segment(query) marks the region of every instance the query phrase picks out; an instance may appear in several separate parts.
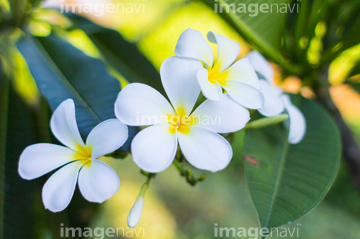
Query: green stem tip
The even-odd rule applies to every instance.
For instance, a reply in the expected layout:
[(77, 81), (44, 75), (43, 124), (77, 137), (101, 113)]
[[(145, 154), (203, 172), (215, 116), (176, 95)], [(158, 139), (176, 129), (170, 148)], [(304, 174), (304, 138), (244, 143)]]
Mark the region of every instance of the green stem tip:
[(281, 114), (276, 116), (270, 117), (266, 117), (256, 120), (252, 121), (246, 125), (245, 129), (254, 129), (261, 128), (273, 125), (278, 124), (288, 119), (288, 115), (286, 114)]

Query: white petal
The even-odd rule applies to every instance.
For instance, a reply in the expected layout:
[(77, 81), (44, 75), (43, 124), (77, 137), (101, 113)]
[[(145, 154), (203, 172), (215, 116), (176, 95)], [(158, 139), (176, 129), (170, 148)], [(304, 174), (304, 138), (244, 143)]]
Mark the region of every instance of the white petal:
[(260, 53), (256, 51), (252, 51), (252, 52), (248, 54), (247, 58), (249, 59), (250, 63), (256, 72), (260, 73), (264, 79), (266, 79), (269, 83), (273, 83), (274, 74), (273, 71), (272, 67)]
[(276, 85), (275, 84), (271, 84), (270, 82), (269, 86), (270, 84), (270, 89), (272, 93), (276, 95), (280, 95), (280, 94), (284, 93), (282, 89)]
[(202, 91), (203, 95), (208, 99), (216, 101), (220, 100), (222, 97), (222, 88), (218, 82), (212, 83), (208, 80), (208, 70), (203, 68), (204, 69), (199, 69), (196, 74), (197, 75), (197, 79)]
[(67, 99), (60, 104), (54, 112), (51, 118), (50, 126), (53, 133), (56, 138), (62, 143), (70, 148), (74, 149), (76, 151), (79, 145), (85, 147), (84, 143), (80, 135), (76, 121), (75, 112), (75, 105), (73, 99)]
[(303, 138), (305, 136), (306, 130), (306, 121), (304, 116), (300, 110), (292, 104), (289, 96), (287, 95), (282, 95), (282, 99), (285, 105), (285, 109), (286, 109), (289, 115), (290, 124), (289, 127), (289, 137), (288, 139), (291, 144), (296, 144), (300, 142)]
[(257, 110), (263, 115), (269, 117), (278, 115), (284, 111), (284, 104), (280, 97), (280, 95), (275, 93), (271, 90), (271, 87), (268, 82), (264, 80), (260, 80), (261, 88), (262, 88), (262, 92), (264, 96), (264, 107)]
[(162, 64), (160, 70), (161, 78), (163, 86), (171, 102), (175, 109), (182, 107), (189, 115), (200, 93), (200, 88), (196, 78), (196, 71), (201, 68), (203, 69), (202, 65), (199, 61), (188, 59), (180, 58), (175, 56), (166, 59)]
[(258, 90), (248, 85), (235, 82), (231, 81), (232, 82), (227, 82), (225, 87), (224, 87), (227, 92), (235, 101), (244, 106), (247, 108), (254, 109), (258, 109), (263, 107), (264, 105), (264, 97), (260, 90)]
[(189, 58), (199, 60), (205, 63), (207, 67), (211, 67), (213, 64), (213, 54), (210, 45), (199, 31), (195, 30), (189, 28), (182, 33), (179, 38), (175, 50), (175, 55), (179, 57)]
[(31, 145), (24, 150), (20, 156), (18, 171), (20, 176), (25, 179), (29, 180), (37, 178), (65, 164), (74, 160), (73, 156), (76, 152), (68, 148), (61, 146), (53, 144), (43, 143)]
[(106, 154), (113, 152), (121, 147), (126, 141), (128, 137), (128, 130), (127, 126), (122, 123), (117, 119), (110, 119), (105, 121), (104, 121), (96, 126), (89, 134), (86, 141), (86, 147), (91, 147), (92, 151), (92, 157), (97, 158)]
[(69, 148), (53, 144), (43, 143), (38, 144), (30, 145), (24, 150), (20, 156), (19, 163), (18, 171), (20, 176), (25, 179), (29, 180), (37, 178), (61, 166), (74, 160), (73, 156), (77, 153)]
[(214, 172), (224, 169), (229, 163), (232, 157), (232, 149), (228, 141), (224, 138), (216, 133), (206, 129), (199, 127), (192, 127), (189, 133), (185, 134), (178, 133), (179, 144), (182, 151), (184, 155), (190, 164), (197, 168)]
[(132, 207), (130, 211), (127, 219), (127, 223), (130, 228), (135, 228), (138, 224), (140, 221), (143, 209), (144, 203), (144, 197), (139, 196), (135, 202), (133, 207)]
[(167, 119), (169, 114), (173, 115), (174, 111), (168, 101), (157, 91), (151, 87), (144, 84), (138, 83), (132, 83), (123, 88), (120, 92), (115, 103), (115, 113), (117, 118), (122, 122), (128, 125), (133, 126), (139, 126), (155, 124), (161, 123), (162, 120)]
[(247, 58), (242, 58), (233, 64), (227, 71), (228, 72), (226, 81), (232, 81), (240, 83), (249, 85), (257, 89), (260, 89), (260, 85), (259, 80), (255, 72), (249, 62)]
[(78, 182), (80, 191), (84, 198), (91, 202), (101, 203), (113, 196), (118, 190), (120, 185), (120, 180), (115, 170), (106, 164), (98, 160), (94, 159), (90, 163), (82, 167), (79, 176)]
[(71, 163), (66, 165), (53, 174), (46, 182), (43, 187), (42, 194), (42, 198), (45, 208), (53, 212), (58, 212), (64, 210), (69, 204), (73, 195), (75, 188), (79, 171), (82, 165), (77, 161)]
[(220, 64), (220, 69), (219, 71), (221, 72), (225, 70), (234, 62), (240, 51), (240, 47), (239, 43), (231, 39), (221, 35), (212, 32), (208, 32), (207, 36), (210, 42), (217, 43), (218, 47), (218, 56), (216, 62), (216, 64)]
[(195, 118), (196, 126), (202, 127), (213, 131), (219, 133), (228, 133), (237, 131), (243, 128), (250, 119), (250, 115), (248, 110), (234, 101), (228, 94), (224, 94), (221, 101), (212, 101), (208, 100), (204, 102), (195, 110), (191, 116)]
[(164, 170), (170, 166), (175, 156), (177, 149), (177, 139), (176, 134), (171, 133), (169, 129), (170, 125), (168, 124), (162, 124), (160, 125), (151, 126), (139, 132), (134, 138), (131, 145), (131, 150), (134, 162), (142, 169), (148, 172), (155, 173), (159, 172)]

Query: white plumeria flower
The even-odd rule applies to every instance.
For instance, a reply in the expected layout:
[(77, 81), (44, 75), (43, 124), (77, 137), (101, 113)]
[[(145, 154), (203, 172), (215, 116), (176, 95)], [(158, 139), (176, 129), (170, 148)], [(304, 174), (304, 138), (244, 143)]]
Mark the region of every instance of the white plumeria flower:
[(72, 99), (68, 99), (61, 103), (54, 112), (50, 123), (51, 129), (55, 137), (67, 147), (46, 143), (41, 143), (28, 146), (23, 152), (20, 157), (18, 170), (21, 177), (28, 180), (37, 178), (51, 171), (60, 167), (47, 181), (43, 187), (42, 194), (42, 198), (45, 208), (53, 212), (58, 212), (64, 210), (70, 202), (74, 192), (77, 181), (81, 193), (87, 201), (100, 203), (106, 200), (115, 194), (119, 188), (120, 182), (118, 175), (111, 167), (96, 158), (98, 158), (116, 150), (124, 144), (128, 137), (128, 127), (116, 119), (109, 119), (97, 125), (89, 134), (84, 144), (77, 127), (75, 115), (75, 106)]
[(225, 133), (234, 132), (243, 128), (250, 119), (248, 110), (235, 102), (226, 93), (220, 101), (212, 101), (208, 100), (201, 104), (196, 110), (192, 111), (200, 93), (200, 88), (196, 81), (194, 72), (201, 66), (201, 62), (177, 57), (170, 57), (163, 62), (160, 71), (162, 83), (172, 105), (158, 92), (147, 85), (136, 83), (128, 85), (120, 92), (115, 104), (115, 114), (123, 123), (133, 126), (140, 126), (151, 125), (137, 134), (132, 142), (131, 149), (134, 161), (143, 170), (154, 173), (159, 172), (170, 166), (176, 154), (178, 142), (188, 162), (197, 168), (214, 172), (226, 168), (232, 157), (232, 150), (228, 141), (217, 133)]
[(286, 124), (289, 129), (289, 136), (288, 141), (292, 144), (296, 144), (300, 142), (303, 138), (306, 132), (306, 121), (304, 116), (300, 110), (295, 106), (292, 103), (289, 96), (284, 93), (279, 87), (274, 84), (273, 80), (274, 76), (272, 67), (261, 54), (255, 51), (253, 51), (247, 56), (252, 66), (259, 75), (262, 92), (264, 96), (264, 107), (257, 110), (262, 114), (267, 117), (279, 115), (285, 111), (289, 116), (289, 122)]
[(263, 107), (263, 97), (260, 91), (260, 86), (259, 81), (255, 72), (246, 57), (235, 62), (240, 50), (240, 46), (237, 42), (226, 37), (209, 31), (207, 35), (209, 41), (217, 44), (218, 48), (218, 54), (215, 61), (210, 45), (199, 31), (191, 29), (187, 29), (180, 36), (175, 49), (175, 55), (179, 57), (197, 60), (204, 63), (196, 73), (198, 82), (205, 97), (211, 100), (217, 101), (221, 99), (223, 94), (223, 89), (225, 89), (229, 96), (238, 103), (248, 108), (255, 109)]

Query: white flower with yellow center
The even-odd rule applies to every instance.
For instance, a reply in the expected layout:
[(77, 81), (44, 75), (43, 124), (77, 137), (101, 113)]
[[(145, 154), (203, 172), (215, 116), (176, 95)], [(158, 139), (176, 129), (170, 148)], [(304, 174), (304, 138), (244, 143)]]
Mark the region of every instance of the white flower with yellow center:
[(163, 85), (171, 104), (158, 91), (144, 84), (134, 83), (127, 86), (120, 92), (115, 104), (115, 114), (123, 123), (133, 126), (142, 126), (151, 125), (138, 133), (132, 141), (131, 150), (134, 161), (143, 170), (154, 173), (164, 170), (171, 164), (177, 151), (178, 143), (188, 162), (197, 168), (214, 172), (226, 168), (232, 157), (232, 149), (227, 140), (217, 133), (233, 132), (242, 129), (250, 119), (248, 110), (236, 103), (226, 93), (220, 101), (205, 101), (196, 109), (192, 111), (200, 93), (200, 88), (196, 81), (196, 71), (201, 65), (200, 61), (171, 57), (163, 62), (160, 72)]
[(226, 37), (209, 31), (207, 36), (209, 41), (217, 44), (218, 50), (217, 59), (214, 59), (213, 53), (209, 44), (199, 31), (191, 29), (187, 29), (180, 36), (175, 49), (175, 55), (179, 57), (197, 60), (203, 63), (196, 73), (198, 82), (205, 97), (211, 100), (219, 101), (222, 97), (224, 89), (232, 99), (247, 108), (256, 109), (263, 107), (263, 97), (260, 91), (260, 86), (259, 81), (255, 72), (251, 66), (247, 58), (243, 58), (235, 62), (240, 50), (240, 46), (237, 42)]
[(21, 177), (28, 180), (37, 178), (51, 171), (60, 167), (47, 181), (43, 187), (42, 194), (43, 202), (46, 208), (53, 212), (58, 212), (64, 210), (70, 202), (74, 192), (77, 181), (81, 193), (87, 201), (100, 203), (106, 200), (115, 194), (119, 188), (120, 182), (118, 175), (111, 167), (96, 158), (98, 158), (116, 150), (124, 144), (128, 137), (128, 127), (116, 119), (109, 119), (97, 125), (89, 134), (84, 144), (77, 127), (75, 115), (75, 106), (73, 100), (69, 99), (61, 103), (54, 112), (50, 123), (52, 132), (57, 139), (67, 147), (46, 143), (41, 143), (28, 146), (23, 152), (20, 157), (18, 170)]
[(289, 118), (289, 121), (286, 121), (286, 126), (289, 127), (289, 134), (288, 141), (292, 144), (296, 144), (300, 142), (303, 138), (306, 132), (306, 121), (304, 116), (300, 110), (295, 106), (292, 103), (289, 96), (284, 93), (279, 87), (274, 84), (273, 80), (274, 76), (272, 67), (260, 53), (253, 51), (247, 56), (252, 66), (259, 75), (262, 92), (264, 96), (264, 107), (257, 110), (263, 115), (269, 117), (278, 115), (284, 112), (288, 114)]

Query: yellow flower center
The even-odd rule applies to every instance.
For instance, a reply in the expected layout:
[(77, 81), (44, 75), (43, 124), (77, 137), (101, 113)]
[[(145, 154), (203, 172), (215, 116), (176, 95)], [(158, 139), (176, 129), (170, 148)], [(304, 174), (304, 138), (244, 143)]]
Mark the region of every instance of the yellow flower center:
[(81, 164), (85, 166), (91, 166), (92, 160), (91, 162), (92, 154), (92, 148), (88, 146), (87, 147), (83, 147), (84, 146), (80, 145), (81, 144), (77, 145), (76, 152), (73, 156), (74, 159), (79, 161), (79, 164)]
[(208, 78), (209, 82), (213, 83), (218, 82), (221, 86), (225, 86), (226, 84), (226, 80), (228, 75), (228, 71), (226, 70), (222, 72), (218, 72), (220, 71), (220, 63), (216, 62), (214, 66), (210, 69), (208, 69)]
[(188, 134), (190, 131), (190, 126), (194, 125), (194, 118), (190, 116), (187, 116), (185, 110), (181, 107), (176, 110), (176, 115), (169, 115), (168, 118), (170, 125), (169, 129), (171, 133), (174, 133), (179, 132), (183, 134)]

